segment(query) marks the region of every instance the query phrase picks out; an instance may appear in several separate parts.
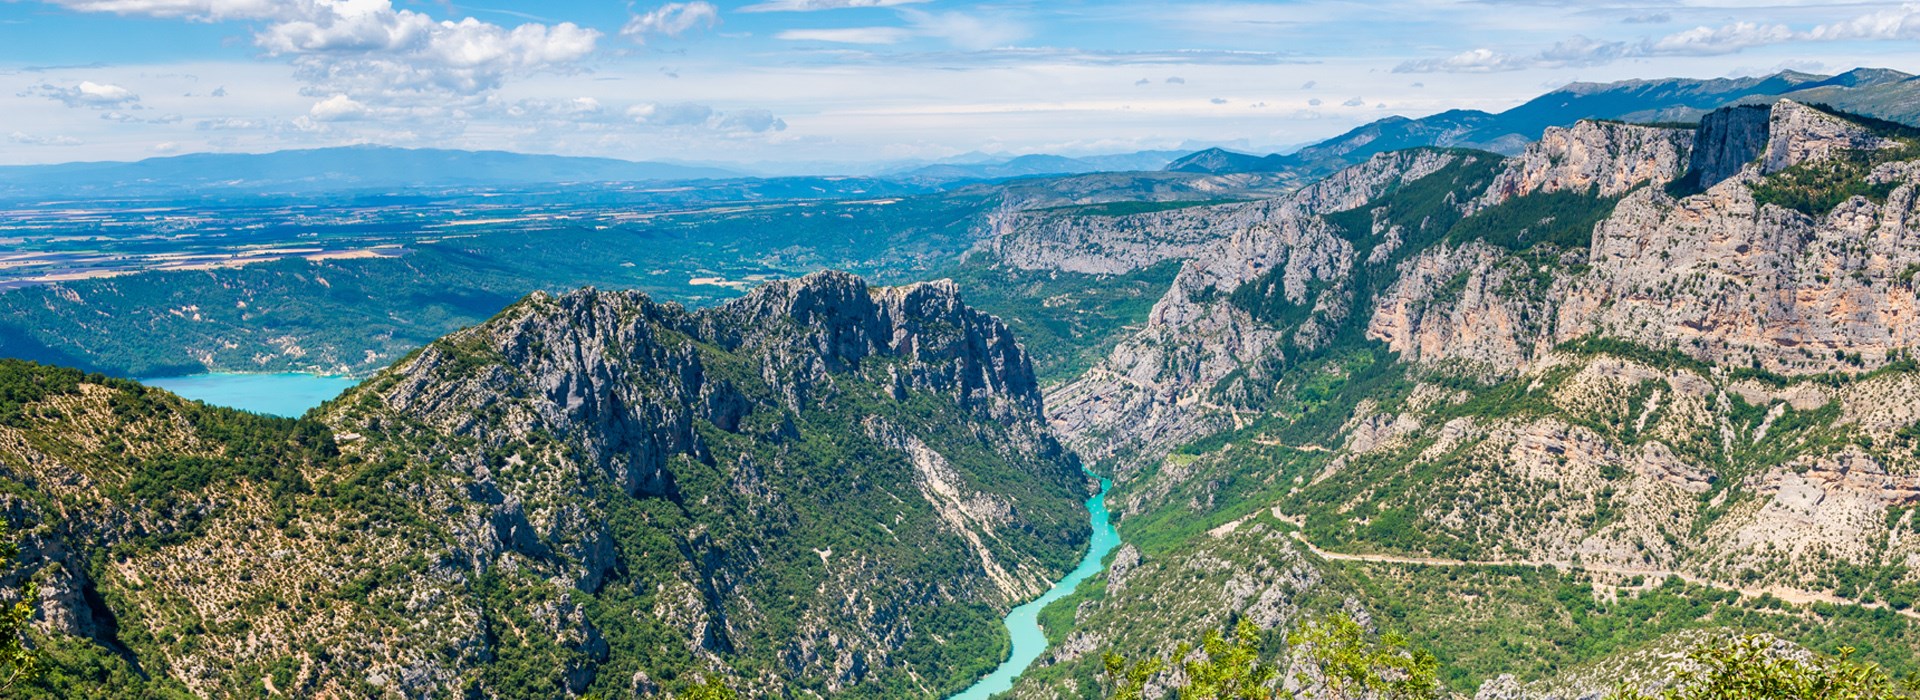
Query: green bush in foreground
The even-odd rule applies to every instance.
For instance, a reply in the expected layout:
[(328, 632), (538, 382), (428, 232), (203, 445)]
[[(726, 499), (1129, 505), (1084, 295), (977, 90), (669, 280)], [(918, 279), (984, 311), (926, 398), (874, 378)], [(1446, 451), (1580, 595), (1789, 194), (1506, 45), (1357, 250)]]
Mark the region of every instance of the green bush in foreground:
[(1609, 700), (1911, 700), (1920, 696), (1912, 678), (1901, 688), (1877, 666), (1850, 661), (1851, 648), (1843, 648), (1838, 656), (1816, 654), (1805, 659), (1788, 657), (1777, 652), (1774, 641), (1766, 637), (1752, 636), (1730, 641), (1702, 643), (1687, 655), (1694, 667), (1679, 673), (1671, 687), (1654, 696), (1629, 688), (1615, 692)]
[[(28, 581), (17, 594), (16, 600), (0, 609), (0, 692), (28, 684), (38, 679), (41, 669), (37, 655), (25, 644), (25, 635), (29, 628), (37, 595), (36, 585)], [(4, 521), (0, 521), (0, 571), (10, 568), (18, 552), (18, 547)]]
[[(1307, 667), (1318, 671), (1298, 674), (1294, 679), (1300, 687), (1325, 689), (1311, 697), (1367, 697), (1382, 700), (1437, 700), (1442, 694), (1437, 659), (1423, 650), (1411, 648), (1404, 636), (1388, 633), (1375, 640), (1350, 616), (1338, 613), (1304, 625), (1288, 637), (1288, 646), (1300, 651)], [(1201, 645), (1201, 659), (1183, 662), (1184, 680), (1172, 688), (1182, 700), (1273, 700), (1298, 697), (1283, 686), (1281, 668), (1262, 656), (1262, 634), (1250, 621), (1240, 620), (1231, 639), (1217, 631), (1208, 632)], [(1161, 659), (1131, 661), (1110, 652), (1104, 659), (1111, 700), (1140, 700), (1148, 683), (1167, 666)], [(1184, 643), (1171, 658), (1183, 660), (1193, 655), (1193, 647)]]

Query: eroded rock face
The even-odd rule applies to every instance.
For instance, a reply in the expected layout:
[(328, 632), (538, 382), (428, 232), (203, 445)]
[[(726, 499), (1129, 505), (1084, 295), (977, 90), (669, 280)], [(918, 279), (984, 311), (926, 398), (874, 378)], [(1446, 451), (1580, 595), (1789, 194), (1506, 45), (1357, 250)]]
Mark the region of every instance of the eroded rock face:
[[(1584, 256), (1529, 271), (1527, 264), (1487, 248), (1437, 246), (1402, 266), (1400, 277), (1375, 310), (1368, 332), (1410, 358), (1426, 362), (1465, 361), (1499, 372), (1514, 372), (1547, 347), (1592, 334), (1619, 337), (1655, 347), (1673, 347), (1708, 361), (1757, 366), (1789, 374), (1879, 367), (1893, 350), (1920, 343), (1917, 300), (1908, 270), (1920, 263), (1920, 237), (1914, 229), (1917, 181), (1907, 164), (1885, 164), (1870, 179), (1892, 188), (1884, 204), (1858, 197), (1816, 217), (1757, 202), (1751, 186), (1768, 173), (1829, 159), (1842, 152), (1885, 148), (1892, 144), (1854, 124), (1804, 105), (1783, 101), (1769, 109), (1731, 108), (1706, 119), (1694, 149), (1694, 169), (1713, 185), (1703, 193), (1677, 200), (1655, 187), (1632, 192), (1596, 228)], [(1524, 157), (1500, 181), (1531, 182)], [(1728, 173), (1716, 171), (1735, 157), (1742, 169)]]
[(1581, 192), (1603, 197), (1617, 197), (1643, 184), (1667, 182), (1681, 176), (1693, 147), (1694, 131), (1608, 122), (1582, 121), (1571, 127), (1549, 127), (1541, 138), (1514, 159), (1470, 209), (1476, 210), (1522, 196), (1542, 192)]
[(1310, 298), (1308, 288), (1345, 279), (1353, 262), (1353, 248), (1319, 216), (1359, 207), (1394, 186), (1420, 179), (1455, 161), (1456, 155), (1424, 150), (1386, 154), (1330, 177), (1291, 196), (1238, 209), (1236, 223), (1184, 265), (1170, 290), (1153, 308), (1146, 328), (1120, 344), (1102, 364), (1082, 377), (1048, 393), (1048, 411), (1055, 427), (1085, 456), (1096, 459), (1138, 451), (1152, 452), (1231, 423), (1201, 395), (1228, 374), (1273, 352), (1283, 335), (1226, 302), (1225, 294), (1258, 276), (1277, 273), (1285, 292), (1295, 304), (1337, 303), (1338, 290), (1323, 289)]
[(1689, 169), (1697, 178), (1698, 186), (1705, 188), (1717, 185), (1736, 174), (1763, 154), (1767, 145), (1771, 110), (1768, 106), (1754, 105), (1734, 107), (1713, 112), (1701, 118), (1698, 137), (1692, 150)]

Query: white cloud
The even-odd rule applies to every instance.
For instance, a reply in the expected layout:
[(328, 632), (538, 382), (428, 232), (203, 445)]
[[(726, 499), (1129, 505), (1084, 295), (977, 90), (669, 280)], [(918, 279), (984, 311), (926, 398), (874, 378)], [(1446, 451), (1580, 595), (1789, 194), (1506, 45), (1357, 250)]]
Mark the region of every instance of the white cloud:
[(706, 105), (694, 103), (661, 104), (644, 103), (630, 107), (625, 113), (631, 120), (647, 126), (688, 128), (693, 127), (708, 128), (723, 132), (738, 133), (760, 133), (784, 131), (787, 127), (786, 122), (765, 109), (747, 109), (723, 112)]
[(199, 120), (194, 125), (196, 130), (203, 131), (244, 130), (263, 128), (267, 126), (265, 122), (234, 117)]
[(27, 94), (35, 94), (64, 103), (70, 107), (85, 107), (97, 109), (105, 109), (137, 107), (140, 97), (127, 88), (118, 85), (98, 83), (91, 81), (83, 81), (77, 85), (65, 87), (44, 83), (30, 88)]
[(1641, 46), (1632, 52), (1647, 55), (1716, 55), (1736, 52), (1748, 48), (1791, 41), (1796, 37), (1795, 32), (1783, 25), (1764, 25), (1747, 22), (1738, 22), (1715, 28), (1699, 27), (1671, 34)]
[(319, 122), (351, 121), (366, 118), (371, 112), (366, 105), (343, 94), (337, 94), (313, 105), (308, 116)]
[(1343, 106), (1352, 107), (1364, 106), (1365, 102), (1361, 97), (1356, 96), (1342, 103)]
[(930, 0), (770, 0), (740, 8), (739, 12), (753, 13), (764, 12), (799, 12), (856, 8), (889, 7), (926, 2)]
[(906, 29), (891, 27), (856, 27), (850, 28), (815, 29), (798, 29), (781, 31), (774, 36), (778, 39), (792, 41), (812, 41), (834, 43), (870, 45), (887, 45), (896, 44), (909, 40), (914, 35)]
[(912, 24), (918, 34), (941, 39), (958, 48), (970, 50), (982, 50), (1009, 46), (1029, 36), (1031, 31), (1021, 24), (1002, 18), (988, 17), (958, 12), (933, 13), (908, 9), (900, 12)]
[(78, 139), (62, 135), (50, 136), (42, 136), (26, 134), (20, 131), (14, 131), (9, 134), (9, 141), (19, 144), (41, 146), (81, 146), (83, 142)]
[(1025, 26), (1003, 19), (978, 16), (959, 12), (932, 13), (904, 8), (898, 12), (909, 23), (910, 27), (892, 27), (880, 26), (784, 30), (775, 34), (778, 39), (793, 41), (809, 41), (869, 45), (889, 45), (902, 43), (917, 38), (938, 39), (963, 50), (978, 51), (1007, 47), (1029, 35), (1029, 31)]
[(172, 124), (182, 122), (183, 116), (176, 114), (171, 114), (149, 117), (144, 117), (137, 114), (115, 110), (111, 110), (100, 113), (100, 118), (104, 120), (122, 123), (147, 124)]
[(168, 141), (154, 144), (151, 148), (152, 151), (159, 154), (172, 154), (181, 151), (180, 143)]
[(300, 80), (309, 83), (302, 93), (317, 97), (344, 95), (366, 104), (442, 105), (496, 90), (507, 77), (564, 69), (593, 52), (602, 33), (567, 22), (551, 25), (529, 23), (509, 28), (469, 17), (456, 21), (437, 21), (425, 13), (395, 8), (390, 0), (50, 0), (73, 10), (208, 21), (243, 20), (263, 22), (254, 33), (254, 43), (269, 55), (290, 59)]
[(663, 126), (689, 126), (704, 125), (711, 121), (715, 111), (709, 106), (691, 103), (669, 104), (655, 104), (649, 103), (633, 106), (627, 110), (627, 115), (640, 123)]
[(127, 15), (143, 15), (167, 18), (183, 18), (206, 21), (236, 19), (263, 19), (279, 16), (287, 3), (274, 0), (47, 0), (53, 4), (85, 12), (104, 12)]
[(1817, 27), (1806, 33), (1807, 38), (1813, 40), (1904, 40), (1920, 38), (1920, 5), (1909, 4), (1899, 9), (1888, 9)]
[(714, 4), (700, 0), (683, 3), (676, 2), (663, 5), (643, 15), (636, 15), (621, 29), (621, 35), (636, 43), (644, 44), (649, 35), (676, 37), (690, 30), (703, 26), (710, 29), (719, 23), (719, 10)]
[[(1753, 48), (1796, 42), (1860, 40), (1893, 41), (1920, 39), (1920, 4), (1909, 4), (1899, 9), (1887, 9), (1798, 31), (1785, 24), (1742, 21), (1716, 26), (1701, 26), (1634, 41), (1600, 41), (1577, 35), (1533, 54), (1515, 54), (1481, 47), (1444, 58), (1405, 61), (1396, 67), (1394, 72), (1492, 72), (1530, 69), (1597, 66), (1628, 58), (1727, 55)], [(1665, 15), (1645, 17), (1647, 23), (1668, 21)]]

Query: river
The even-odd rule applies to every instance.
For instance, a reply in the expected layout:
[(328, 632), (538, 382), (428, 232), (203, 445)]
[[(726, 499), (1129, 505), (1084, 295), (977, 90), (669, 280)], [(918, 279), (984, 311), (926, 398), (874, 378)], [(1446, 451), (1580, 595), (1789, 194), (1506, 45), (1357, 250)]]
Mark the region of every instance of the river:
[(1010, 689), (1015, 680), (1050, 646), (1036, 618), (1041, 610), (1051, 603), (1068, 595), (1084, 580), (1101, 571), (1105, 555), (1120, 544), (1120, 538), (1111, 520), (1103, 499), (1112, 485), (1110, 481), (1102, 479), (1100, 492), (1086, 501), (1092, 527), (1092, 535), (1087, 553), (1076, 567), (1039, 598), (1013, 609), (1004, 621), (1013, 641), (1010, 657), (991, 673), (964, 691), (953, 696), (948, 700), (985, 700), (993, 695)]

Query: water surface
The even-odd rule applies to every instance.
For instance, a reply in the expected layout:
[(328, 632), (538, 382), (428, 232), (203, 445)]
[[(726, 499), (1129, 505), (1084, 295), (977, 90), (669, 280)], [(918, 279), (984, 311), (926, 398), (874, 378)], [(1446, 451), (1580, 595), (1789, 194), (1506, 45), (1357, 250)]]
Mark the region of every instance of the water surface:
[(1092, 535), (1089, 548), (1079, 565), (1039, 598), (1013, 609), (1004, 621), (1012, 639), (1012, 651), (1008, 659), (990, 674), (966, 690), (953, 696), (949, 700), (985, 700), (993, 695), (1011, 689), (1013, 682), (1050, 646), (1037, 620), (1038, 613), (1049, 604), (1070, 594), (1082, 581), (1101, 571), (1105, 555), (1121, 543), (1104, 503), (1104, 498), (1111, 485), (1110, 481), (1102, 479), (1100, 492), (1086, 501), (1092, 525)]
[(198, 400), (211, 404), (274, 416), (297, 417), (357, 384), (358, 380), (346, 377), (291, 373), (255, 374), (233, 373), (209, 373), (176, 377), (139, 379), (142, 384), (165, 389), (186, 398)]

